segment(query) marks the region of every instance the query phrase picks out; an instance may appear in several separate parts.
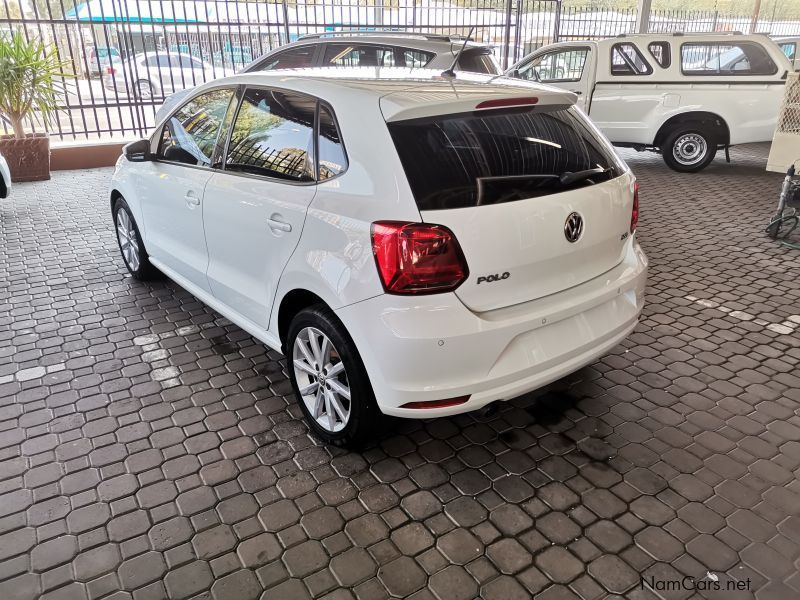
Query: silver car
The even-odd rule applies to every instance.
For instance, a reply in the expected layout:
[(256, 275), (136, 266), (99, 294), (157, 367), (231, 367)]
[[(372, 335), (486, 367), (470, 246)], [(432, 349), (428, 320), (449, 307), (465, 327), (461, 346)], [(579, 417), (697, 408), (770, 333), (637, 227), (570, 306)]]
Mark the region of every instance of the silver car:
[[(296, 41), (279, 47), (265, 54), (246, 66), (240, 71), (245, 73), (274, 70), (287, 70), (318, 67), (398, 67), (435, 69), (443, 71), (453, 66), (455, 71), (466, 71), (494, 75), (502, 73), (491, 45), (465, 41), (464, 37), (397, 31), (377, 31), (343, 31), (304, 35)], [(185, 89), (168, 97), (156, 116), (156, 123), (172, 111), (188, 93)], [(463, 45), (464, 49), (454, 66), (453, 63)]]
[(8, 197), (10, 193), (12, 184), (10, 170), (4, 157), (0, 153), (0, 199)]
[(169, 94), (195, 86), (214, 79), (232, 74), (231, 70), (213, 65), (189, 54), (170, 52), (156, 52), (141, 53), (108, 67), (104, 76), (105, 87), (118, 93), (134, 97), (138, 100), (147, 102), (156, 99), (162, 99)]

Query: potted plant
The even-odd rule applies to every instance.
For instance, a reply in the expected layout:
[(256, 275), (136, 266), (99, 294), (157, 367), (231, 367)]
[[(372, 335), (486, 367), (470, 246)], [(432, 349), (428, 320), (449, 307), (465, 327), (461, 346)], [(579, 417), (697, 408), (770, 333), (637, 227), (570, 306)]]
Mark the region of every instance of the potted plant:
[(10, 36), (0, 36), (0, 118), (10, 125), (13, 135), (0, 135), (0, 154), (4, 155), (10, 167), (12, 181), (18, 182), (50, 179), (50, 157), (49, 138), (47, 133), (26, 134), (23, 125), (27, 118), (32, 118), (43, 124), (49, 124), (57, 111), (64, 92), (63, 78), (72, 76), (63, 72), (67, 63), (60, 60), (56, 46), (46, 44), (39, 39), (26, 39), (19, 31)]

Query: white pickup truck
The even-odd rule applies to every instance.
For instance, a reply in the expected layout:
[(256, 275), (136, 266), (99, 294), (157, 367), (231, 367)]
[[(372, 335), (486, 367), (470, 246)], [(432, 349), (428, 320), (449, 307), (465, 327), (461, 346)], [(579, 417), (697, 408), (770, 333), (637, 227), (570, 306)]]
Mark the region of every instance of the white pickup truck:
[(793, 67), (788, 58), (774, 42), (764, 35), (720, 34), (628, 34), (605, 40), (562, 42), (542, 47), (515, 64), (505, 75), (546, 83), (578, 94), (578, 103), (613, 144), (643, 150), (660, 151), (667, 165), (676, 171), (695, 172), (705, 168), (713, 159), (717, 151), (736, 144), (767, 141), (772, 139), (788, 73)]

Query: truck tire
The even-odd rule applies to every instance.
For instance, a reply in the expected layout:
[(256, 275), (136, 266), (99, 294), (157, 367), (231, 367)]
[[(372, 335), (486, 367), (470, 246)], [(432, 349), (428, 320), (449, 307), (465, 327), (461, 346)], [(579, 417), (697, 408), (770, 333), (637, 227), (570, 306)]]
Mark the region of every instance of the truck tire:
[(717, 152), (717, 140), (714, 132), (700, 124), (686, 123), (677, 126), (668, 132), (661, 147), (662, 155), (667, 166), (676, 171), (689, 173), (701, 171), (712, 162)]

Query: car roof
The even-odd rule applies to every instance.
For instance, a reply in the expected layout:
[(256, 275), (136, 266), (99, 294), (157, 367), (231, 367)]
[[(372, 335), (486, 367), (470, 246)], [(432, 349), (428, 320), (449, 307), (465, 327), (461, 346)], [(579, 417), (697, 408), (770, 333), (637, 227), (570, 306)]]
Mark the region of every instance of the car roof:
[[(314, 34), (308, 35), (288, 44), (282, 45), (259, 56), (241, 70), (246, 71), (259, 65), (269, 57), (289, 49), (306, 46), (317, 46), (328, 43), (336, 43), (392, 46), (433, 53), (438, 56), (447, 53), (454, 57), (464, 44), (464, 39), (399, 32), (380, 32), (346, 33), (331, 32), (324, 34)], [(477, 50), (492, 53), (491, 45), (468, 41), (465, 50), (471, 53)]]
[(265, 85), (312, 95), (334, 103), (337, 96), (347, 96), (349, 102), (357, 96), (381, 102), (382, 111), (387, 121), (437, 114), (476, 110), (477, 103), (499, 99), (517, 98), (534, 99), (536, 104), (574, 104), (576, 97), (573, 93), (554, 87), (499, 75), (488, 75), (460, 71), (453, 77), (442, 76), (442, 71), (436, 69), (320, 67), (305, 69), (243, 73), (215, 80), (197, 88), (198, 90), (231, 85)]

